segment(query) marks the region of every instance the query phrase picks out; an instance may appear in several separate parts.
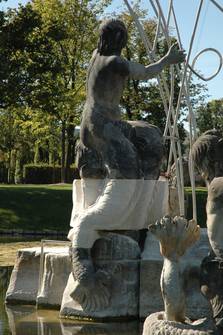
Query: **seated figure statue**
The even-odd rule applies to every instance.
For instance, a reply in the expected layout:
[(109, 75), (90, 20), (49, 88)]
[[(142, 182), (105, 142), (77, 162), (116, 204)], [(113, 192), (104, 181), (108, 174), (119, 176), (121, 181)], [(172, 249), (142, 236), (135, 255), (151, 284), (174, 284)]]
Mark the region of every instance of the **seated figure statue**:
[[(126, 60), (120, 55), (127, 42), (127, 31), (124, 23), (119, 20), (110, 19), (102, 23), (100, 30), (100, 35), (97, 49), (93, 53), (88, 70), (87, 81), (87, 96), (82, 118), (79, 143), (77, 147), (77, 165), (80, 172), (81, 182), (74, 184), (73, 198), (74, 206), (71, 221), (72, 228), (69, 234), (72, 244), (71, 254), (74, 279), (78, 284), (71, 296), (86, 308), (91, 309), (94, 304), (89, 302), (93, 295), (98, 296), (103, 295), (103, 299), (98, 299), (100, 307), (108, 305), (109, 299), (109, 275), (104, 271), (95, 271), (92, 263), (88, 267), (83, 261), (83, 255), (88, 250), (88, 257), (93, 244), (100, 236), (99, 231), (108, 230), (127, 229), (125, 223), (131, 224), (131, 222), (142, 228), (145, 223), (147, 214), (146, 207), (150, 201), (154, 200), (152, 191), (159, 176), (159, 171), (164, 149), (161, 132), (158, 128), (143, 121), (134, 121), (130, 122), (121, 120), (121, 111), (119, 105), (127, 79), (146, 80), (156, 77), (166, 66), (183, 62), (185, 58), (185, 53), (174, 45), (169, 50), (165, 56), (155, 63), (147, 66)], [(153, 186), (142, 199), (142, 195), (145, 188), (144, 180), (151, 180)], [(159, 210), (162, 217), (161, 203)], [(140, 210), (135, 208), (140, 204)]]
[[(121, 111), (119, 105), (125, 84), (128, 79), (145, 80), (156, 77), (167, 65), (179, 63), (183, 61), (185, 57), (184, 52), (178, 50), (174, 44), (165, 56), (157, 62), (148, 66), (128, 61), (121, 56), (122, 49), (126, 46), (127, 40), (127, 31), (125, 25), (120, 20), (110, 20), (103, 22), (100, 28), (100, 36), (98, 47), (94, 52), (89, 66), (87, 82), (87, 97), (82, 118), (80, 134), (80, 143), (78, 149), (78, 158), (77, 162), (81, 173), (81, 177), (88, 178), (103, 178), (106, 176), (112, 179), (137, 179), (143, 177), (150, 179), (157, 179), (159, 172), (159, 167), (162, 156), (162, 146), (160, 145), (153, 151), (153, 155), (149, 153), (149, 147), (146, 138), (152, 133), (158, 133), (155, 135), (159, 138), (160, 134), (158, 129), (149, 125), (144, 122), (126, 122), (121, 120)], [(144, 161), (149, 160), (154, 155), (157, 159), (154, 163), (152, 175)]]

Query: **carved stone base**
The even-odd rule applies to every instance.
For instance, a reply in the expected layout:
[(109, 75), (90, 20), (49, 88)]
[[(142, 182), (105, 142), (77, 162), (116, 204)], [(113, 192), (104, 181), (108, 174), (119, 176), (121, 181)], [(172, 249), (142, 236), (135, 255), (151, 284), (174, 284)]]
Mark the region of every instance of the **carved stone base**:
[(41, 283), (37, 298), (37, 308), (46, 307), (56, 308), (59, 310), (61, 305), (64, 289), (66, 285), (69, 275), (71, 271), (71, 263), (70, 258), (68, 252), (68, 248), (66, 253), (59, 254), (54, 252), (50, 252), (45, 255), (44, 264), (42, 283)]
[[(40, 261), (41, 247), (37, 248), (32, 248), (22, 249), (17, 252), (17, 256), (15, 265), (11, 275), (10, 281), (6, 295), (6, 303), (15, 304), (36, 304), (37, 300), (39, 281)], [(68, 248), (58, 247), (56, 248), (44, 248), (44, 259), (49, 254), (54, 255), (54, 260), (57, 259), (58, 255), (67, 255), (69, 261)], [(47, 285), (46, 290), (42, 285), (42, 295), (44, 290), (45, 298), (49, 291), (49, 285), (53, 290), (53, 295), (55, 295), (56, 289), (54, 285), (52, 286), (52, 280), (47, 282), (47, 277), (53, 279), (55, 284), (55, 272), (53, 277), (52, 272), (53, 268), (58, 268), (55, 266), (50, 269), (49, 274), (46, 270), (44, 273), (46, 280)], [(56, 281), (60, 281), (65, 277), (61, 274), (61, 270), (57, 270), (59, 275)], [(61, 287), (62, 291), (66, 284), (66, 280)], [(60, 306), (61, 296), (57, 302)], [(69, 265), (68, 272), (71, 268)], [(51, 263), (51, 265), (56, 263), (55, 262)]]
[[(109, 234), (107, 239), (99, 239), (93, 251), (93, 259), (96, 272), (100, 269), (108, 273), (111, 277), (109, 290), (110, 296), (109, 306), (100, 309), (97, 305), (95, 308), (87, 309), (81, 305), (70, 296), (74, 290), (79, 284), (74, 278), (71, 273), (63, 296), (60, 315), (63, 317), (67, 317), (81, 319), (88, 319), (101, 320), (138, 318), (139, 298), (139, 262), (140, 252), (138, 244), (135, 241), (128, 237), (115, 234)], [(99, 307), (100, 305), (100, 299), (103, 299), (103, 295), (98, 298)], [(87, 262), (91, 262), (89, 260), (85, 260), (86, 266), (87, 267)], [(101, 289), (96, 287), (95, 290), (100, 290)]]
[(167, 335), (211, 335), (215, 329), (214, 324), (206, 319), (201, 319), (194, 322), (186, 321), (188, 322), (182, 323), (165, 320), (165, 312), (152, 313), (145, 321), (143, 329), (143, 335), (159, 335), (157, 334)]

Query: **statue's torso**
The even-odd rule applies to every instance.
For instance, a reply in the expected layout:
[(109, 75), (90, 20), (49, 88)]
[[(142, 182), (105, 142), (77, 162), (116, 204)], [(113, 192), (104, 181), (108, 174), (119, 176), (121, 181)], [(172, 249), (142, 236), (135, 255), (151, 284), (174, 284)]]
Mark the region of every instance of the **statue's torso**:
[(82, 117), (81, 130), (81, 139), (86, 144), (92, 136), (92, 134), (99, 136), (102, 131), (105, 124), (110, 121), (119, 121), (121, 118), (121, 112), (119, 107), (120, 101), (129, 73), (128, 62), (118, 56), (101, 56), (96, 50), (93, 54), (88, 73), (87, 88), (87, 97)]

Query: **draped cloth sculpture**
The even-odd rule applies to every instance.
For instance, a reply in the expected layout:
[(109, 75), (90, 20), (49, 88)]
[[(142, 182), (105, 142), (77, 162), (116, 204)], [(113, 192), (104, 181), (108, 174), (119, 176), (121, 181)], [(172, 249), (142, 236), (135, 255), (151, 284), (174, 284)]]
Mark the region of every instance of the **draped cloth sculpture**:
[[(73, 194), (74, 206), (71, 221), (72, 228), (69, 234), (73, 246), (71, 251), (73, 274), (76, 285), (70, 296), (86, 310), (102, 309), (109, 305), (109, 298), (111, 293), (109, 288), (111, 276), (103, 270), (95, 271), (93, 261), (87, 264), (83, 260), (83, 254), (91, 255), (89, 251), (100, 236), (100, 231), (143, 229), (167, 212), (168, 184), (158, 181), (160, 166), (163, 155), (163, 145), (161, 133), (158, 128), (141, 121), (126, 122), (121, 120), (121, 112), (119, 105), (125, 84), (128, 79), (146, 80), (154, 77), (170, 64), (175, 64), (183, 61), (185, 57), (184, 51), (178, 50), (175, 45), (171, 47), (166, 55), (157, 62), (148, 66), (125, 60), (121, 55), (121, 51), (127, 42), (127, 31), (122, 21), (112, 19), (101, 23), (98, 47), (94, 52), (89, 67), (87, 79), (87, 96), (82, 118), (80, 134), (80, 141), (77, 147), (77, 165), (80, 171), (81, 181), (75, 181)], [(91, 291), (98, 297), (96, 304), (91, 301)]]

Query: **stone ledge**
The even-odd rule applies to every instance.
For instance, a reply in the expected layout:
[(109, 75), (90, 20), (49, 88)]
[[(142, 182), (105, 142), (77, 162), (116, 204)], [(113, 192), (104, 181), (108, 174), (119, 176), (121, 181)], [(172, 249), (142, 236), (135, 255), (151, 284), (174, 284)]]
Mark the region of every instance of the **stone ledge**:
[[(17, 255), (16, 261), (12, 272), (10, 281), (8, 289), (6, 293), (6, 303), (17, 304), (22, 304), (27, 303), (32, 304), (36, 304), (39, 282), (40, 261), (41, 247), (35, 247), (33, 248), (26, 248), (18, 250)], [(61, 254), (68, 253), (68, 248), (56, 247), (58, 248), (53, 248), (46, 247), (44, 250), (44, 256), (52, 251), (57, 254)]]

